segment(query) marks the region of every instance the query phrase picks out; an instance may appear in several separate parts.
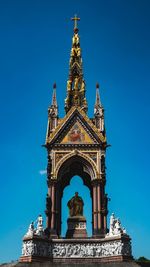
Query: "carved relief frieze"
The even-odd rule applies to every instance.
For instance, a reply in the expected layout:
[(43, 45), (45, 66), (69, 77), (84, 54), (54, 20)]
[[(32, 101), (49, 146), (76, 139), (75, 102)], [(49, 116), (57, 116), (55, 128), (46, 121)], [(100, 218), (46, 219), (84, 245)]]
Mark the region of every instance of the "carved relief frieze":
[(37, 256), (59, 258), (93, 258), (101, 258), (117, 256), (126, 256), (130, 257), (132, 256), (130, 240), (110, 240), (103, 242), (97, 241), (99, 242), (65, 242), (65, 240), (64, 239), (62, 243), (60, 242), (53, 242), (49, 243), (43, 240), (44, 241), (33, 240), (29, 240), (31, 241), (23, 241), (22, 256)]

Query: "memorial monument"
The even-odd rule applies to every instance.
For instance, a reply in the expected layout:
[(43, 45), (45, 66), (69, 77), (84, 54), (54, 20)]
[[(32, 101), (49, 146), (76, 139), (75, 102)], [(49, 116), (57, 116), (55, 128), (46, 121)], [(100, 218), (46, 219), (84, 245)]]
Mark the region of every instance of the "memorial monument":
[[(31, 223), (27, 232), (23, 239), (22, 255), (19, 262), (29, 262), (36, 261), (62, 264), (77, 263), (83, 262), (86, 263), (91, 263), (128, 261), (132, 261), (131, 240), (125, 229), (121, 225), (120, 220), (112, 214), (110, 217), (110, 223), (109, 230), (107, 225), (108, 205), (109, 197), (105, 191), (106, 179), (105, 154), (108, 147), (104, 122), (104, 109), (100, 101), (99, 84), (96, 84), (96, 99), (94, 109), (94, 116), (91, 120), (87, 115), (88, 105), (86, 98), (86, 84), (84, 79), (83, 72), (79, 32), (77, 24), (78, 19), (76, 16), (72, 19), (74, 22), (74, 32), (72, 40), (72, 45), (69, 64), (69, 75), (67, 83), (67, 95), (65, 101), (65, 108), (66, 114), (63, 119), (58, 117), (58, 108), (56, 96), (56, 84), (54, 84), (53, 89), (52, 103), (48, 109), (48, 123), (46, 137), (46, 141), (44, 146), (47, 150), (48, 157), (47, 174), (47, 179), (48, 193), (46, 199), (46, 227), (43, 226), (43, 220), (40, 214), (38, 218), (37, 225)], [(85, 186), (89, 188), (91, 196), (92, 206), (92, 237), (88, 237), (86, 227), (86, 219), (84, 216), (84, 203), (82, 197), (76, 191), (74, 196), (68, 201), (69, 217), (67, 221), (68, 226), (65, 238), (61, 238), (62, 197), (64, 189), (70, 182), (71, 178), (76, 175), (81, 177)]]

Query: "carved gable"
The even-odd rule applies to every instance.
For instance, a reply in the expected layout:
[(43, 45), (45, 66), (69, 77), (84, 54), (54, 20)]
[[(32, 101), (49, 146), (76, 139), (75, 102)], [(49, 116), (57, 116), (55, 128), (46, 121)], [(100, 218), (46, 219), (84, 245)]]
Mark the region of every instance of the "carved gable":
[(74, 145), (75, 144), (98, 144), (102, 142), (102, 143), (107, 141), (106, 140), (103, 136), (98, 130), (92, 122), (87, 116), (84, 111), (83, 112), (80, 108), (75, 108), (74, 106), (60, 122), (56, 128), (50, 135), (48, 139), (46, 141), (47, 144), (59, 144), (63, 145), (68, 144)]

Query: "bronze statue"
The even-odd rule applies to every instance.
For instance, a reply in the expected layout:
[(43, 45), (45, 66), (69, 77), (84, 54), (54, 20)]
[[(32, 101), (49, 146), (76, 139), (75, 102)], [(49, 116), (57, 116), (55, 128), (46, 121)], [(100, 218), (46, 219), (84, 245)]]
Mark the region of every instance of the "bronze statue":
[(76, 192), (74, 197), (70, 198), (72, 199), (68, 201), (67, 205), (69, 209), (69, 211), (70, 217), (77, 216), (83, 216), (83, 209), (84, 203), (81, 197), (79, 195), (78, 197), (78, 192)]

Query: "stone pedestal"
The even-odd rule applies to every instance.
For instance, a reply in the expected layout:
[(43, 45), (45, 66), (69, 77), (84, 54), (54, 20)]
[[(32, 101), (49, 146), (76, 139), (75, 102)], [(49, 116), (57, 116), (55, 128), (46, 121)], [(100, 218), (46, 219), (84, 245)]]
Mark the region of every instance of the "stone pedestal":
[(76, 239), (85, 238), (87, 237), (86, 222), (86, 220), (84, 216), (76, 216), (68, 218), (67, 222), (68, 226), (68, 228), (66, 234), (66, 238), (78, 238)]
[(23, 239), (22, 255), (19, 261), (23, 263), (36, 262), (41, 262), (42, 264), (45, 262), (49, 262), (49, 265), (53, 266), (58, 264), (58, 266), (62, 264), (66, 266), (71, 266), (71, 264), (82, 264), (84, 261), (84, 264), (96, 264), (113, 262), (118, 263), (123, 261), (127, 261), (131, 262), (133, 258), (132, 257), (131, 238), (126, 234), (126, 230), (123, 228), (121, 226), (120, 220), (112, 214), (110, 221), (110, 228), (109, 233), (102, 238), (88, 238), (86, 228), (86, 219), (82, 216), (73, 216), (68, 219), (68, 229), (66, 234), (66, 238), (61, 238), (53, 239), (48, 237), (45, 233), (43, 226), (43, 220), (40, 214), (38, 218), (37, 228), (35, 228), (33, 223), (30, 224), (28, 230)]
[(71, 263), (77, 264), (82, 263), (91, 264), (105, 262), (115, 262), (128, 261), (132, 261), (132, 257), (130, 237), (124, 234), (119, 236), (113, 237), (106, 237), (102, 239), (83, 238), (77, 239), (49, 239), (45, 237), (39, 237), (34, 235), (33, 237), (25, 237), (23, 241), (22, 255), (19, 262), (37, 262), (37, 261), (41, 262), (48, 261), (52, 263), (63, 264), (73, 264)]

